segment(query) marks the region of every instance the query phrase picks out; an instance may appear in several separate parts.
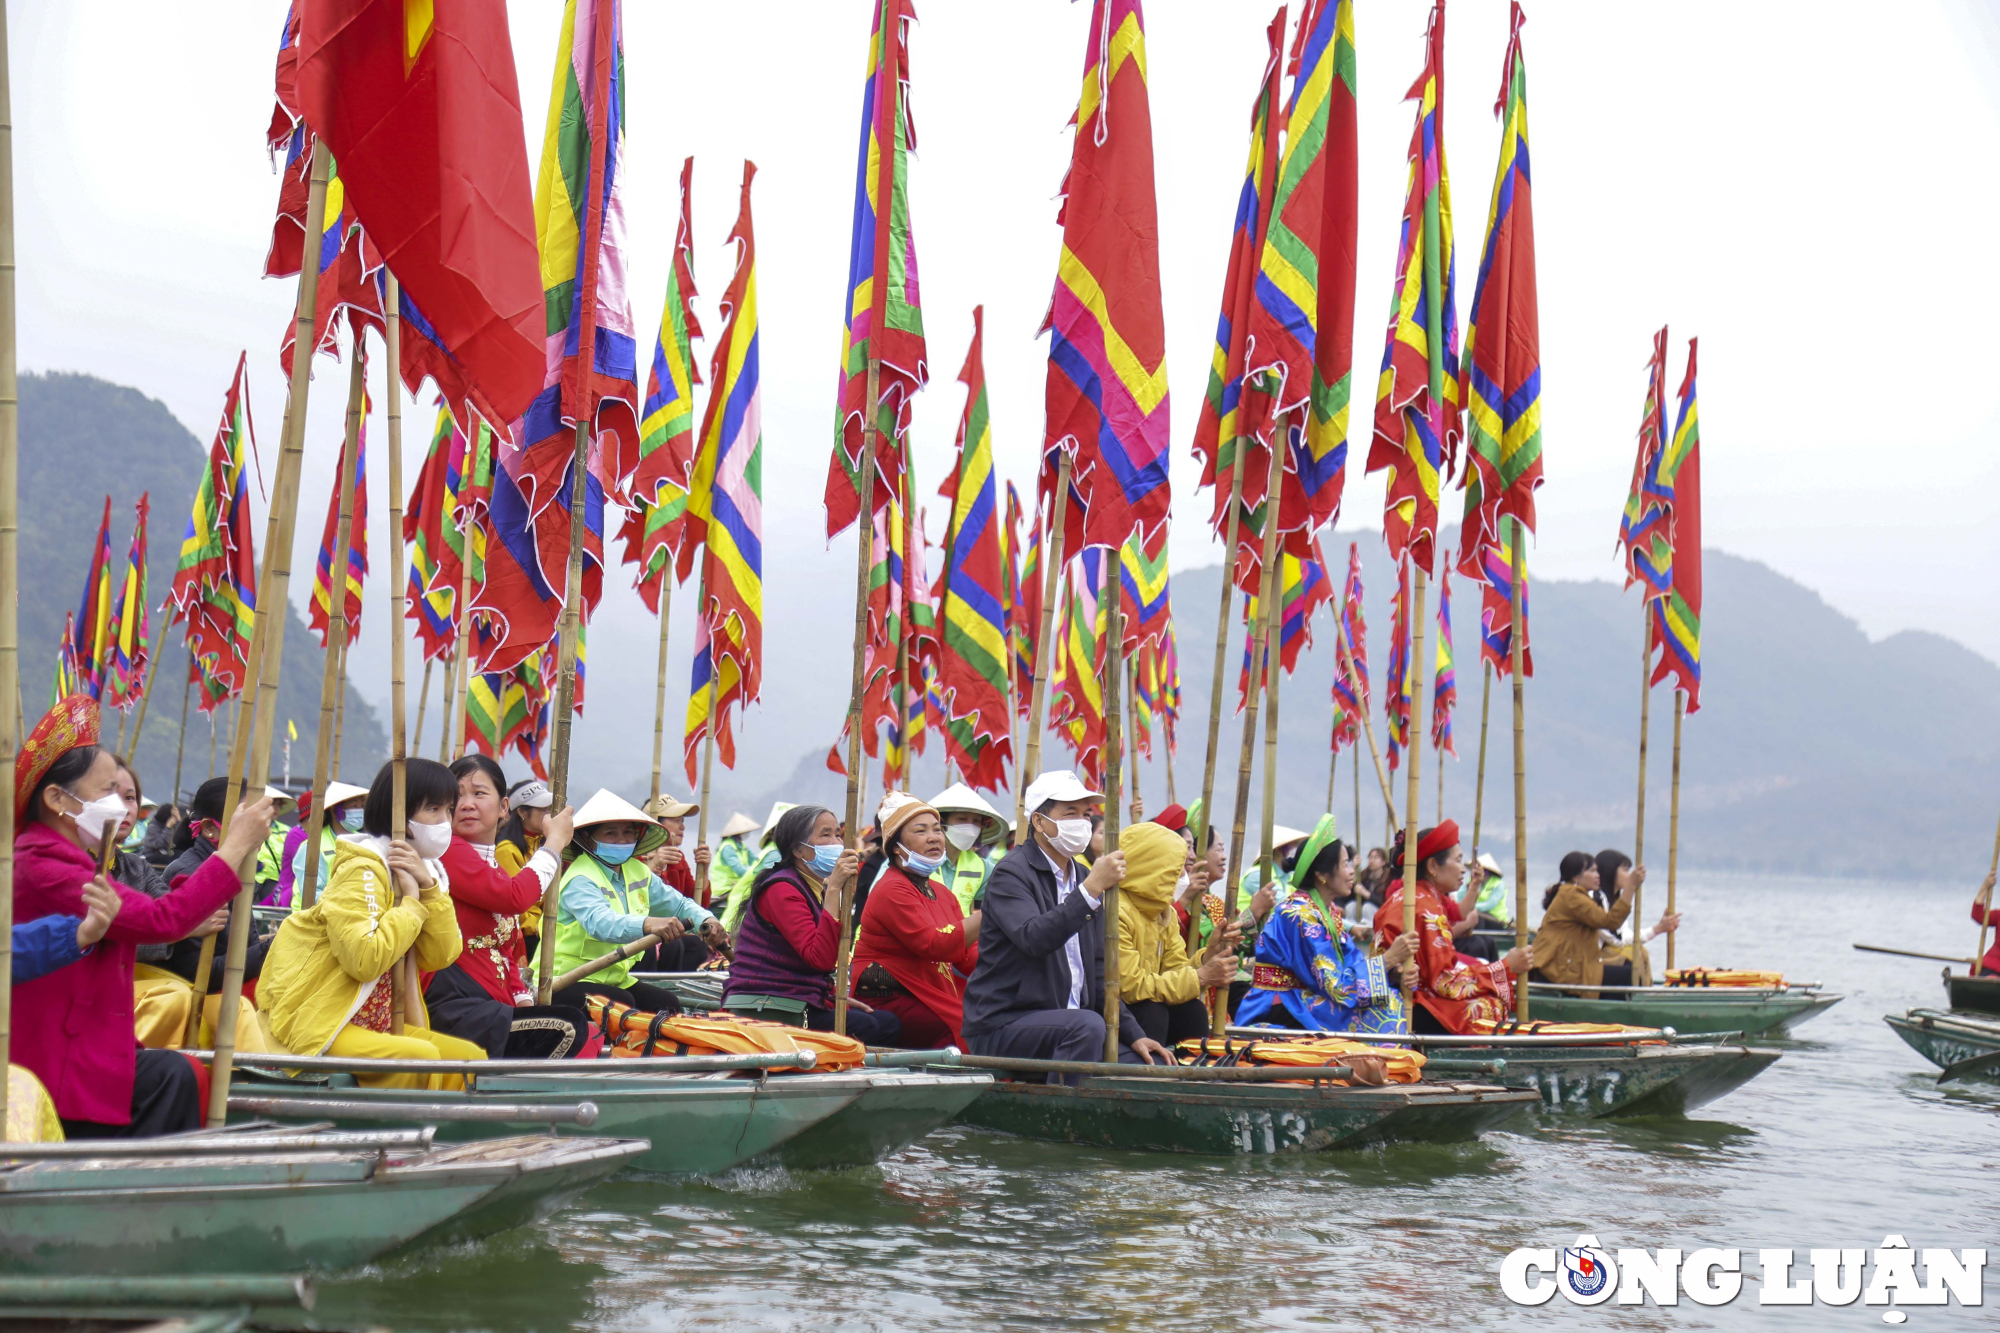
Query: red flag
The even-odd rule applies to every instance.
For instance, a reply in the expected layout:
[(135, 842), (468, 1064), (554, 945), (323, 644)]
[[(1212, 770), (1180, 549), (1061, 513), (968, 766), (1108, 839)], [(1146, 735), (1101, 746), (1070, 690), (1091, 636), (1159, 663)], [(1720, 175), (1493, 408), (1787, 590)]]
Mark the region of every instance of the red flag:
[(517, 419), (540, 390), (544, 371), (543, 304), (522, 114), (504, 6), (454, 3), (411, 5), (397, 0), (314, 0), (302, 17), (297, 70), (298, 99), (306, 120), (337, 158), (349, 205), (387, 265), (424, 314), (439, 343), (465, 373), (476, 406), (498, 424)]

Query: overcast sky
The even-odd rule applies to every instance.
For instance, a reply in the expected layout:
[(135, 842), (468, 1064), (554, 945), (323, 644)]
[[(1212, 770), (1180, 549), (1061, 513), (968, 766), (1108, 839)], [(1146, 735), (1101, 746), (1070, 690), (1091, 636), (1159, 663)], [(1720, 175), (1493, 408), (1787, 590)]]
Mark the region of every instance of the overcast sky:
[[(1982, 576), (1995, 553), (1994, 406), (1986, 393), (2000, 257), (1979, 235), (1996, 210), (1996, 21), (1970, 0), (1913, 0), (1897, 5), (1627, 5), (1535, 0), (1525, 33), (1538, 228), (1546, 475), (1531, 566), (1541, 577), (1610, 578), (1652, 331), (1671, 324), (1670, 386), (1678, 384), (1688, 335), (1700, 335), (1706, 541), (1797, 577), (1877, 635), (1915, 627), (1944, 632), (2000, 660), (2000, 581)], [(294, 287), (260, 278), (277, 186), (263, 147), (282, 0), (184, 6), (33, 0), (11, 5), (22, 368), (84, 370), (156, 396), (206, 442), (240, 348), (249, 348), (266, 471), (275, 457), (284, 393), (275, 355)], [(627, 7), (629, 255), (635, 322), (649, 348), (670, 263), (679, 163), (694, 154), (697, 311), (713, 334), (742, 159), (755, 159), (764, 370), (766, 581), (843, 588), (852, 558), (819, 556), (868, 0), (646, 0)], [(1027, 482), (1041, 430), (1046, 347), (1037, 339), (1059, 243), (1053, 198), (1065, 165), (1090, 7), (1065, 0), (921, 0), (911, 51), (920, 153), (909, 175), (933, 378), (914, 415), (920, 490), (933, 493), (964, 398), (955, 382), (975, 303), (985, 302), (994, 435), (1002, 477)], [(1177, 566), (1215, 561), (1191, 454), (1270, 3), (1154, 0), (1146, 6), (1172, 405)], [(1371, 387), (1381, 345), (1411, 114), (1399, 100), (1420, 66), (1424, 0), (1357, 0), (1362, 212), (1355, 378)], [(1492, 110), (1506, 35), (1502, 0), (1457, 0), (1448, 29), (1446, 142), (1456, 205), (1461, 314), (1468, 309), (1498, 140)], [(555, 0), (512, 0), (509, 11), (531, 153), (538, 151), (562, 6)], [(333, 474), (345, 375), (322, 359), (313, 397), (299, 541), (317, 541)], [(1354, 441), (1341, 526), (1378, 528), (1381, 481), (1362, 474)], [(407, 476), (415, 476), (429, 404), (407, 410)], [(369, 637), (382, 631), (379, 554)], [(613, 612), (639, 606), (614, 574)], [(184, 521), (162, 509), (163, 540)]]

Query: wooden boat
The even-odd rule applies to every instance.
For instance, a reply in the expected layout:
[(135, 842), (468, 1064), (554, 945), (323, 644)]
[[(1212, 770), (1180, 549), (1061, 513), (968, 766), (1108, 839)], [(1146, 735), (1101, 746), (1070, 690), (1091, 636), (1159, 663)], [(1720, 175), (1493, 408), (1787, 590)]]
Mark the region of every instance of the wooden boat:
[(1142, 1076), (1126, 1065), (1119, 1072), (1087, 1075), (1078, 1086), (1023, 1080), (997, 1080), (959, 1115), (960, 1123), (1030, 1138), (1108, 1148), (1230, 1156), (1287, 1154), (1395, 1142), (1458, 1142), (1473, 1139), (1537, 1101), (1532, 1092), (1475, 1084), (1412, 1084), (1349, 1088), (1328, 1082), (1308, 1082), (1312, 1069), (1239, 1071), (1272, 1075), (1270, 1082), (1184, 1081)]
[(159, 1274), (280, 1273), (353, 1266), (412, 1242), (472, 1240), (529, 1221), (551, 1197), (607, 1177), (645, 1150), (644, 1140), (513, 1136), (469, 1144), (435, 1145), (430, 1130), (364, 1134), (273, 1132), (267, 1127), (251, 1131), (208, 1131), (149, 1140), (0, 1145), (0, 1274), (146, 1276)]
[[(1796, 1027), (1839, 1002), (1844, 996), (1822, 991), (1817, 983), (1768, 988), (1740, 987), (1565, 987), (1530, 982), (1530, 1014), (1536, 1019), (1558, 1022), (1609, 1023), (1639, 1027), (1670, 1028), (1681, 1034), (1737, 1033), (1746, 1037), (1779, 1032)], [(1599, 999), (1585, 999), (1577, 992), (1588, 989), (1598, 991)], [(1623, 999), (1603, 998), (1615, 993), (1627, 996)]]
[[(1589, 1117), (1679, 1115), (1718, 1099), (1761, 1073), (1780, 1057), (1780, 1051), (1729, 1044), (1704, 1044), (1662, 1040), (1659, 1034), (1605, 1034), (1586, 1041), (1543, 1035), (1441, 1038), (1422, 1035), (1342, 1034), (1344, 1038), (1423, 1050), (1428, 1058), (1425, 1072), (1451, 1076), (1472, 1070), (1465, 1062), (1477, 1062), (1478, 1077), (1495, 1084), (1538, 1092), (1544, 1111)], [(1230, 1027), (1231, 1040), (1283, 1040), (1290, 1030)]]
[(1948, 968), (1942, 973), (1947, 995), (1947, 1007), (1952, 1010), (2000, 1015), (2000, 977), (1982, 976), (1977, 977), (1953, 972)]
[[(1930, 1062), (1944, 1069), (1982, 1056), (2000, 1054), (2000, 1017), (1968, 1012), (1915, 1008), (1900, 1016), (1887, 1014), (1884, 1021), (1909, 1045)], [(1989, 1078), (2000, 1078), (2000, 1067), (1980, 1075)]]
[[(864, 1071), (868, 1089), (835, 1114), (784, 1142), (775, 1153), (776, 1160), (793, 1170), (866, 1165), (890, 1156), (955, 1119), (995, 1081), (990, 1074), (965, 1071), (877, 1068)], [(810, 1080), (834, 1076), (813, 1074)]]
[[(658, 1075), (624, 1069), (641, 1061), (607, 1060), (549, 1070), (550, 1062), (501, 1061), (502, 1072), (467, 1074), (473, 1086), (462, 1092), (360, 1088), (339, 1071), (306, 1070), (293, 1077), (241, 1069), (231, 1100), (231, 1116), (328, 1121), (344, 1126), (435, 1123), (439, 1139), (464, 1142), (515, 1133), (543, 1125), (534, 1112), (587, 1100), (596, 1109), (593, 1130), (648, 1140), (646, 1149), (625, 1165), (633, 1169), (664, 1174), (721, 1172), (770, 1152), (857, 1101), (874, 1082), (867, 1074), (745, 1079), (725, 1075)], [(509, 1108), (498, 1117), (481, 1113), (493, 1107)]]

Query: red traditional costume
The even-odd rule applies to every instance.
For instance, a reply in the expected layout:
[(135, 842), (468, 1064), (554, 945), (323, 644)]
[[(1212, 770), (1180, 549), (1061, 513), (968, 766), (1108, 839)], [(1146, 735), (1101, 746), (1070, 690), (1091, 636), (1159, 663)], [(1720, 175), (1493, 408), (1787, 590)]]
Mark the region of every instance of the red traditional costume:
[(493, 999), (510, 1006), (533, 1005), (533, 992), (521, 973), (525, 957), (519, 913), (540, 903), (546, 885), (555, 872), (554, 858), (538, 852), (511, 878), (497, 867), (494, 847), (477, 845), (455, 835), (442, 860), (464, 947), (455, 965)]
[[(2000, 935), (1996, 935), (1992, 945), (1978, 965), (1977, 972), (1989, 975), (2000, 975)], [(2000, 926), (2000, 908), (1982, 908), (1976, 898), (1971, 909), (1971, 920), (1980, 925)]]
[[(1512, 978), (1503, 965), (1459, 954), (1453, 942), (1449, 899), (1426, 880), (1418, 881), (1415, 904), (1419, 938), (1414, 957), (1419, 977), (1414, 999), (1450, 1033), (1471, 1033), (1473, 1021), (1502, 1021), (1513, 1009)], [(1385, 901), (1373, 916), (1377, 948), (1384, 951), (1403, 931), (1403, 881), (1399, 878), (1390, 883)], [(1457, 823), (1446, 820), (1418, 843), (1418, 865), (1456, 846), (1460, 838)]]
[(896, 1013), (902, 1019), (902, 1044), (919, 1049), (963, 1044), (961, 1031), (965, 983), (977, 961), (977, 942), (963, 930), (963, 912), (954, 894), (927, 880), (919, 884), (904, 868), (887, 864), (869, 894), (860, 923), (851, 969), (857, 993), (870, 963), (879, 963), (907, 993), (889, 997), (863, 996), (871, 1007)]

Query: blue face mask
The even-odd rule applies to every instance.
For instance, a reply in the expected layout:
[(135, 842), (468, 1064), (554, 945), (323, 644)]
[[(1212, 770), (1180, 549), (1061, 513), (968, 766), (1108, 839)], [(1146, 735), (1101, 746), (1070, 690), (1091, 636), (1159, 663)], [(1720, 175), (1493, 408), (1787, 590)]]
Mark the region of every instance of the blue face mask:
[(812, 858), (808, 867), (816, 877), (823, 879), (831, 873), (845, 849), (841, 843), (815, 844), (812, 848)]
[(942, 857), (932, 858), (922, 856), (910, 851), (904, 858), (904, 867), (921, 880), (927, 878), (942, 865)]
[(629, 860), (636, 850), (636, 843), (620, 843), (598, 842), (595, 848), (595, 856), (608, 866), (617, 866)]
[(357, 808), (345, 808), (338, 812), (337, 821), (340, 827), (351, 833), (357, 833), (361, 831), (363, 824), (364, 810)]

